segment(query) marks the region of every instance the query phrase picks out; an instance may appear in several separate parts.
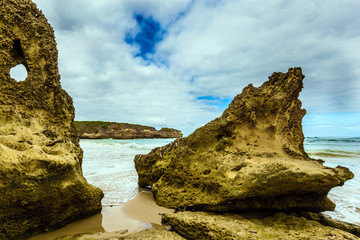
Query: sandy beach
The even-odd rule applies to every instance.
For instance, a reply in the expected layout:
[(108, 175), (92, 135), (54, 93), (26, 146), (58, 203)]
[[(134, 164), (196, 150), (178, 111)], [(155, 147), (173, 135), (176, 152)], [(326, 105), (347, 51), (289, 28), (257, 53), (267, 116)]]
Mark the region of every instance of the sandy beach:
[(172, 213), (174, 210), (157, 206), (150, 191), (143, 191), (138, 193), (135, 198), (120, 206), (112, 206), (114, 207), (107, 206), (103, 208), (101, 213), (88, 218), (77, 221), (67, 225), (57, 230), (51, 232), (35, 235), (27, 240), (49, 240), (58, 238), (64, 236), (74, 235), (84, 233), (92, 234), (91, 237), (94, 238), (98, 237), (100, 238), (116, 236), (122, 236), (150, 228), (154, 225), (161, 225), (161, 213)]
[[(151, 192), (144, 190), (139, 192), (136, 197), (120, 206), (104, 206), (101, 213), (69, 224), (57, 230), (36, 235), (27, 240), (49, 240), (63, 238), (67, 239), (66, 236), (82, 235), (79, 240), (89, 237), (92, 239), (100, 239), (124, 236), (154, 227), (159, 228), (166, 228), (161, 226), (161, 215), (165, 213), (171, 213), (175, 210), (157, 206)], [(261, 218), (271, 215), (274, 212), (268, 211), (251, 211), (253, 212), (243, 213), (240, 215), (248, 219)]]

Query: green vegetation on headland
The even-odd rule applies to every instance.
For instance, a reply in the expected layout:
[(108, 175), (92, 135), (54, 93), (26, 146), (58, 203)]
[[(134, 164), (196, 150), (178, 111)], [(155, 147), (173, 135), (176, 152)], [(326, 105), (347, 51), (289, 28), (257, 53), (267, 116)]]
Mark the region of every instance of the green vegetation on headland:
[(135, 124), (121, 123), (114, 122), (96, 121), (75, 121), (74, 123), (77, 130), (81, 132), (83, 131), (90, 132), (95, 132), (99, 127), (105, 130), (106, 128), (107, 130), (110, 125), (115, 127), (113, 128), (117, 130), (122, 129), (137, 129), (142, 130), (144, 129), (153, 130), (156, 128), (152, 127)]
[(182, 137), (181, 131), (175, 129), (169, 128), (164, 128), (157, 130), (153, 127), (136, 124), (122, 123), (113, 122), (95, 121), (75, 121), (74, 124), (80, 138), (93, 139), (103, 139), (107, 138), (122, 139), (148, 138), (175, 138)]

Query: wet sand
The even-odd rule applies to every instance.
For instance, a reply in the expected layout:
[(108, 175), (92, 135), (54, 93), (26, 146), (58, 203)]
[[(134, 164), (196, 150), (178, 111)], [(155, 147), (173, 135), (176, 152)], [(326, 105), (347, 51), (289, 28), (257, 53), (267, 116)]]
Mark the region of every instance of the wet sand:
[(101, 213), (85, 219), (77, 221), (55, 231), (36, 235), (27, 240), (49, 240), (68, 235), (74, 235), (84, 233), (99, 233), (91, 236), (91, 237), (95, 238), (96, 236), (101, 237), (122, 236), (126, 234), (137, 232), (146, 229), (151, 228), (152, 224), (161, 225), (161, 215), (159, 214), (173, 212), (173, 210), (157, 206), (152, 196), (152, 192), (147, 191), (139, 192), (136, 197), (123, 205), (111, 207), (104, 207)]

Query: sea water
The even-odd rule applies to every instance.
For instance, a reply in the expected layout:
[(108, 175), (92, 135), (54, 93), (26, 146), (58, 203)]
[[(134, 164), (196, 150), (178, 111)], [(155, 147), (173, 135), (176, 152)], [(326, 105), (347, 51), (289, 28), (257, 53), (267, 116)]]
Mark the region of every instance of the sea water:
[(146, 154), (154, 148), (165, 145), (173, 141), (175, 139), (140, 139), (128, 140), (112, 139), (90, 140), (80, 139), (80, 145), (84, 152), (82, 168), (83, 168), (83, 174), (89, 183), (102, 189), (104, 193), (104, 197), (101, 204), (105, 206), (114, 205), (120, 205), (134, 198), (138, 192), (138, 176), (133, 161), (136, 154)]
[[(105, 195), (102, 201), (103, 206), (112, 205), (120, 205), (134, 198), (139, 191), (137, 183), (137, 173), (135, 169), (133, 160), (136, 154), (146, 154), (154, 148), (168, 144), (175, 139), (146, 139), (124, 140), (105, 139), (101, 140), (87, 140), (81, 139), (80, 144), (84, 151), (83, 168), (83, 174), (90, 184), (94, 185), (103, 190)], [(324, 160), (324, 166), (335, 167), (339, 165), (349, 168), (355, 175), (353, 179), (346, 182), (343, 186), (333, 188), (328, 195), (331, 200), (337, 204), (336, 208), (334, 212), (325, 212), (325, 214), (335, 219), (344, 221), (360, 225), (360, 138), (306, 138), (304, 145), (306, 151), (311, 157)]]
[(339, 165), (350, 169), (355, 175), (353, 179), (346, 181), (344, 185), (333, 188), (329, 193), (328, 196), (336, 205), (335, 211), (331, 212), (325, 212), (325, 215), (335, 219), (360, 225), (360, 138), (305, 138), (304, 147), (310, 157), (324, 160), (324, 166), (335, 167)]

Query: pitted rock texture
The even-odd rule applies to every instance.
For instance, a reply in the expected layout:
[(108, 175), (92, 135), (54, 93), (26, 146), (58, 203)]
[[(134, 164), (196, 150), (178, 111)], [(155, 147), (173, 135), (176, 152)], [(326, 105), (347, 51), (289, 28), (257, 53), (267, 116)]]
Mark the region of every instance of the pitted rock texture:
[(128, 230), (112, 232), (103, 232), (99, 233), (81, 234), (73, 235), (60, 237), (55, 240), (186, 240), (176, 233), (172, 231), (167, 230), (162, 226), (153, 224), (151, 228), (143, 230), (139, 232), (128, 234)]
[[(53, 30), (44, 15), (39, 11), (34, 3), (28, 0), (0, 0), (0, 7), (0, 239), (22, 239), (32, 234), (61, 226), (69, 222), (97, 213), (101, 210), (101, 199), (103, 195), (101, 190), (92, 186), (83, 178), (81, 166), (82, 160), (82, 152), (73, 123), (74, 109), (71, 97), (61, 88), (57, 62), (57, 50)], [(18, 82), (9, 75), (10, 69), (21, 63), (27, 68), (28, 76), (24, 81)]]
[(360, 239), (356, 236), (352, 234), (336, 228), (325, 226), (314, 220), (308, 220), (304, 218), (285, 214), (280, 212), (263, 218), (245, 218), (239, 215), (233, 214), (221, 214), (201, 212), (191, 212), (187, 211), (170, 214), (163, 215), (163, 223), (172, 226), (173, 230), (182, 236), (187, 239), (220, 239), (224, 240), (241, 239), (288, 239), (286, 240), (311, 239), (335, 240), (345, 239)]
[(302, 130), (301, 121), (306, 112), (301, 106), (301, 102), (298, 98), (303, 85), (303, 76), (301, 68), (292, 68), (286, 73), (273, 73), (263, 85), (257, 88), (250, 85), (246, 87), (240, 95), (236, 96), (229, 106), (220, 117), (203, 126), (187, 137), (178, 139), (168, 145), (154, 149), (148, 155), (137, 155), (134, 160), (139, 177), (138, 182), (140, 187), (151, 186), (155, 200), (159, 205), (174, 208), (189, 208), (208, 211), (230, 211), (256, 209), (271, 209), (295, 211), (302, 210), (317, 212), (334, 209), (335, 205), (327, 197), (329, 190), (334, 187), (341, 185), (354, 175), (346, 168), (341, 167), (331, 168), (323, 166), (322, 161), (309, 158), (303, 147), (304, 136)]
[(302, 212), (297, 213), (301, 216), (310, 220), (314, 220), (320, 222), (322, 225), (331, 227), (343, 230), (344, 231), (351, 233), (357, 236), (358, 237), (360, 237), (360, 226), (358, 225), (353, 224), (340, 221), (329, 218), (325, 216), (321, 213), (303, 212)]

